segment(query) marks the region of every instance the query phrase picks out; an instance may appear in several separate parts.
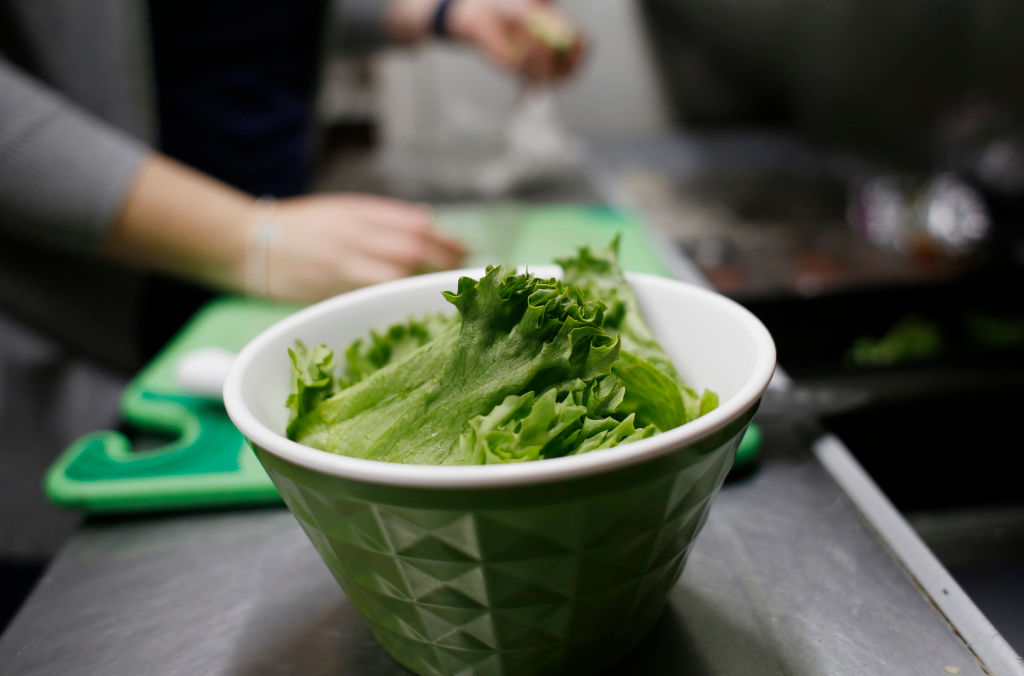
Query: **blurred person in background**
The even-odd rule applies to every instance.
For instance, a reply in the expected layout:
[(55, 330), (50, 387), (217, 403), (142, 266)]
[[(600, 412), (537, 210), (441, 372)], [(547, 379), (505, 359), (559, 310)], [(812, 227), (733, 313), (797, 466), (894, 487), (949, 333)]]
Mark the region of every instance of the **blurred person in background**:
[[(146, 4), (114, 0), (0, 0), (0, 469), (1, 493), (0, 559), (31, 559), (51, 552), (66, 529), (49, 527), (39, 485), (44, 469), (69, 442), (86, 431), (117, 425), (117, 401), (124, 384), (210, 294), (229, 291), (303, 303), (355, 288), (420, 272), (457, 266), (465, 251), (435, 229), (429, 207), (371, 195), (310, 193), (318, 135), (314, 113), (325, 58), (340, 51), (355, 55), (386, 44), (412, 45), (432, 37), (456, 40), (476, 48), (495, 64), (528, 81), (555, 82), (571, 75), (580, 61), (582, 42), (566, 17), (542, 0), (350, 0), (235, 1), (151, 0)], [(538, 26), (572, 31), (571, 46), (556, 49)]]

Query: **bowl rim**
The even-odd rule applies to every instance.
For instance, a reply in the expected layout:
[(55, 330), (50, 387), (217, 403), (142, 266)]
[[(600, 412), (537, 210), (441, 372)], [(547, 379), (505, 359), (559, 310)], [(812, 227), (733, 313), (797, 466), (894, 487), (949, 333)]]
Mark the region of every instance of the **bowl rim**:
[[(737, 393), (717, 408), (691, 422), (648, 438), (592, 453), (527, 462), (486, 465), (421, 465), (355, 458), (323, 451), (297, 443), (275, 432), (265, 425), (249, 410), (242, 392), (242, 381), (245, 373), (264, 346), (291, 332), (315, 317), (334, 312), (346, 306), (415, 287), (454, 284), (461, 275), (480, 277), (484, 268), (464, 268), (420, 275), (361, 288), (312, 304), (289, 315), (262, 331), (243, 348), (233, 362), (223, 387), (223, 402), (231, 420), (251, 443), (287, 462), (324, 474), (371, 484), (428, 489), (482, 489), (552, 482), (602, 473), (636, 464), (703, 439), (726, 427), (757, 403), (772, 378), (776, 363), (775, 345), (767, 329), (755, 315), (735, 301), (717, 292), (690, 282), (648, 274), (625, 272), (626, 282), (671, 286), (710, 302), (739, 317), (750, 330), (756, 352), (754, 366), (749, 377)], [(558, 270), (557, 266), (523, 266), (531, 271)]]

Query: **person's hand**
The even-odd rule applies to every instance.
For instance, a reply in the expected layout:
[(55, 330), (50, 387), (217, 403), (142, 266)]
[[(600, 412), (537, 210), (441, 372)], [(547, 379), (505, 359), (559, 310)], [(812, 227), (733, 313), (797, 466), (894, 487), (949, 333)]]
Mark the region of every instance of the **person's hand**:
[[(565, 79), (577, 70), (586, 48), (585, 40), (581, 32), (566, 15), (546, 0), (450, 0), (441, 22), (447, 34), (479, 49), (498, 65), (531, 83), (553, 83)], [(414, 43), (428, 36), (434, 26), (441, 0), (390, 0), (387, 12), (387, 26), (391, 38), (398, 43)]]
[(582, 59), (586, 45), (582, 34), (565, 14), (544, 0), (453, 0), (447, 15), (447, 29), (450, 35), (477, 47), (499, 65), (533, 83), (554, 83), (565, 79), (576, 71)]
[(432, 213), (428, 207), (375, 196), (350, 194), (318, 194), (279, 201), (273, 219), (278, 233), (267, 252), (265, 288), (251, 290), (273, 298), (297, 301), (313, 301), (366, 285), (387, 281), (418, 273), (453, 268), (461, 262), (466, 252), (458, 242), (442, 234), (435, 228)]
[(319, 300), (355, 288), (427, 271), (456, 268), (466, 253), (459, 243), (436, 230), (430, 208), (390, 199), (358, 194), (318, 194), (281, 200), (277, 204), (260, 201), (172, 159), (154, 152), (145, 159), (119, 217), (111, 227), (100, 253), (126, 265), (165, 273), (206, 285), (210, 288), (300, 302)]

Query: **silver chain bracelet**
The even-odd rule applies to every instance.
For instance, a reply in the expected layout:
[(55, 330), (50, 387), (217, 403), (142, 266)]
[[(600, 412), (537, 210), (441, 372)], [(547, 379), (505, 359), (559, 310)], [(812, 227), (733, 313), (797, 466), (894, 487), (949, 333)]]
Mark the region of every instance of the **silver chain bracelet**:
[(266, 297), (269, 293), (269, 251), (279, 234), (274, 218), (277, 208), (277, 202), (271, 197), (261, 197), (256, 200), (257, 214), (248, 233), (245, 266), (245, 283), (246, 291), (252, 295)]

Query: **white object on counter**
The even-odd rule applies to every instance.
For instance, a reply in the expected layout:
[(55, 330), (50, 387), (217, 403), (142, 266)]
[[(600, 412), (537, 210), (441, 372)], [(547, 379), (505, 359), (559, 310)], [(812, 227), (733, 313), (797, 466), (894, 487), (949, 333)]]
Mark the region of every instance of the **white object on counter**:
[(207, 347), (193, 350), (179, 359), (176, 366), (176, 376), (179, 387), (188, 394), (220, 400), (222, 396), (222, 389), (228, 373), (236, 357), (234, 353), (219, 347)]

